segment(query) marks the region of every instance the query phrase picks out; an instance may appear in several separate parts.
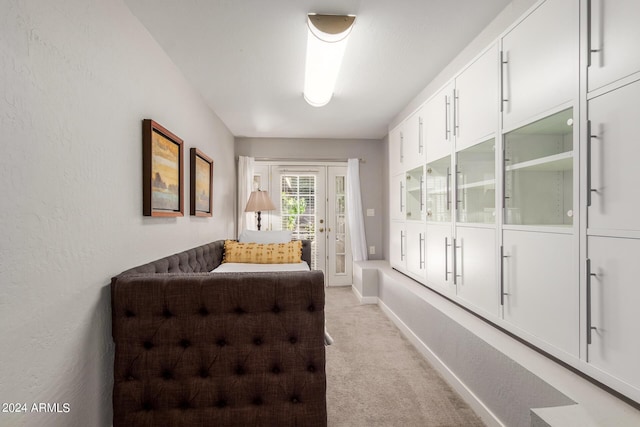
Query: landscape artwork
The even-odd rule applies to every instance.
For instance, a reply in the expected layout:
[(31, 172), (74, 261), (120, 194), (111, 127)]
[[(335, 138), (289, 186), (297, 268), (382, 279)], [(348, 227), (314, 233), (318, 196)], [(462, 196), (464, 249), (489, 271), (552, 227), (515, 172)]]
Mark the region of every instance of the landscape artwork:
[(184, 209), (183, 168), (183, 141), (165, 128), (152, 120), (146, 118), (143, 122), (143, 215), (164, 217), (183, 216)]
[(191, 178), (190, 182), (191, 188), (191, 196), (190, 211), (191, 215), (200, 216), (212, 216), (212, 190), (213, 168), (213, 161), (199, 150), (195, 148), (191, 148)]
[(158, 132), (153, 132), (152, 139), (152, 208), (155, 210), (161, 210), (176, 211), (180, 209), (180, 184), (179, 179), (180, 175), (179, 170), (180, 165), (179, 146)]

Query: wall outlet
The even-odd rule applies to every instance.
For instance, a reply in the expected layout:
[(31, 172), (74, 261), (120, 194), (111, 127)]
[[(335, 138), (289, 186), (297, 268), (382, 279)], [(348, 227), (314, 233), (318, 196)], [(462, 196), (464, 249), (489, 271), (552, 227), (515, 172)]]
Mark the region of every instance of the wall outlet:
[(376, 216), (375, 215), (375, 210), (370, 208), (371, 209), (367, 209), (367, 216), (370, 217)]
[(369, 255), (375, 255), (376, 251), (375, 253), (375, 246), (370, 246), (369, 249)]

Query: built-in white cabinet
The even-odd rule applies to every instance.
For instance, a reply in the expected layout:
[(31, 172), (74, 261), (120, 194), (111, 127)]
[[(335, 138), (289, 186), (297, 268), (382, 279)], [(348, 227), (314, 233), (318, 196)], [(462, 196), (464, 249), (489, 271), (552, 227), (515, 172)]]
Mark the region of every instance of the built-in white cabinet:
[(404, 222), (396, 221), (392, 221), (390, 224), (390, 263), (392, 267), (402, 270), (406, 267), (406, 234)]
[(405, 170), (414, 168), (423, 165), (425, 161), (425, 155), (426, 151), (424, 142), (423, 131), (423, 109), (421, 108), (409, 117), (401, 126), (402, 131), (404, 152), (403, 153)]
[(545, 233), (515, 230), (504, 230), (503, 235), (503, 267), (501, 289), (502, 295), (504, 320), (540, 340), (577, 357), (579, 353), (579, 294), (575, 247), (572, 234)]
[(640, 133), (640, 81), (635, 82), (589, 100), (588, 108), (590, 123), (590, 138), (586, 141), (590, 146), (590, 156), (587, 173), (590, 178), (586, 185), (590, 187), (590, 205), (588, 209), (588, 226), (590, 230), (615, 230), (640, 231), (640, 199), (638, 195), (638, 186), (640, 182), (640, 168), (638, 162), (640, 147), (638, 140)]
[(426, 279), (426, 252), (425, 248), (426, 234), (426, 224), (422, 221), (407, 221), (405, 225), (406, 231), (406, 267), (408, 271), (418, 278), (422, 279)]
[(637, 306), (640, 301), (640, 287), (637, 282), (640, 275), (640, 265), (637, 258), (640, 253), (640, 239), (636, 239), (590, 236), (587, 243), (589, 248), (587, 303), (587, 322), (588, 362), (593, 366), (615, 377), (637, 389), (640, 389), (640, 370), (637, 365), (640, 358), (640, 342), (637, 338), (640, 334), (640, 311)]
[(495, 228), (486, 228), (457, 225), (456, 230), (456, 248), (454, 272), (456, 276), (456, 293), (459, 298), (485, 314), (498, 316), (499, 299), (495, 265), (496, 257), (496, 235)]
[(495, 133), (498, 114), (497, 101), (498, 75), (498, 46), (494, 44), (455, 78), (455, 84), (453, 118), (453, 131), (457, 150), (466, 148)]
[(629, 76), (634, 73), (640, 72), (640, 50), (637, 43), (640, 39), (640, 4), (639, 0), (589, 0), (589, 6), (590, 22), (587, 23), (590, 55), (589, 56), (590, 64), (588, 68), (588, 90), (592, 91), (613, 82)]
[(636, 260), (640, 252), (640, 200), (637, 188), (640, 178), (638, 138), (640, 130), (640, 2), (632, 0), (547, 0), (537, 2), (529, 11), (402, 122), (389, 135), (390, 262), (393, 267), (511, 333), (640, 403), (640, 345), (634, 337), (639, 334), (640, 269)]
[(426, 161), (429, 162), (443, 157), (449, 154), (453, 147), (453, 111), (454, 83), (452, 82), (444, 87), (435, 95), (425, 103), (424, 110), (424, 136), (426, 148)]
[(406, 216), (406, 190), (405, 173), (400, 173), (391, 177), (390, 184), (390, 208), (389, 206), (390, 218), (393, 220), (404, 220)]
[(579, 0), (548, 0), (542, 3), (510, 31), (502, 37), (502, 72), (501, 87), (503, 128), (510, 128), (575, 99), (578, 90), (579, 54)]

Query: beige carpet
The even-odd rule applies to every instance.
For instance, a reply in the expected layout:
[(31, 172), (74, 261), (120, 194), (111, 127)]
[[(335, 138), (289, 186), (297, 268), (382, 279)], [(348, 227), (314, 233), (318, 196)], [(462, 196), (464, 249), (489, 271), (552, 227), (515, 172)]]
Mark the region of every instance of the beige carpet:
[(327, 391), (328, 425), (356, 427), (363, 426), (451, 426), (483, 426), (482, 421), (398, 330), (377, 305), (360, 305), (350, 287), (333, 287), (326, 289), (326, 314), (327, 328), (334, 340), (333, 345), (327, 347)]

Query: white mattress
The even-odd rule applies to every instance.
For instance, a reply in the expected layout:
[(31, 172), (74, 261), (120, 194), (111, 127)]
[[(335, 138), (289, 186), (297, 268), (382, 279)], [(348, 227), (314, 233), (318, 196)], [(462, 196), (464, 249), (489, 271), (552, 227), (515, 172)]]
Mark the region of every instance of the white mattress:
[(211, 271), (212, 273), (225, 272), (254, 272), (299, 271), (309, 271), (310, 269), (307, 263), (303, 261), (299, 263), (281, 264), (264, 264), (242, 263), (221, 263), (218, 267)]

